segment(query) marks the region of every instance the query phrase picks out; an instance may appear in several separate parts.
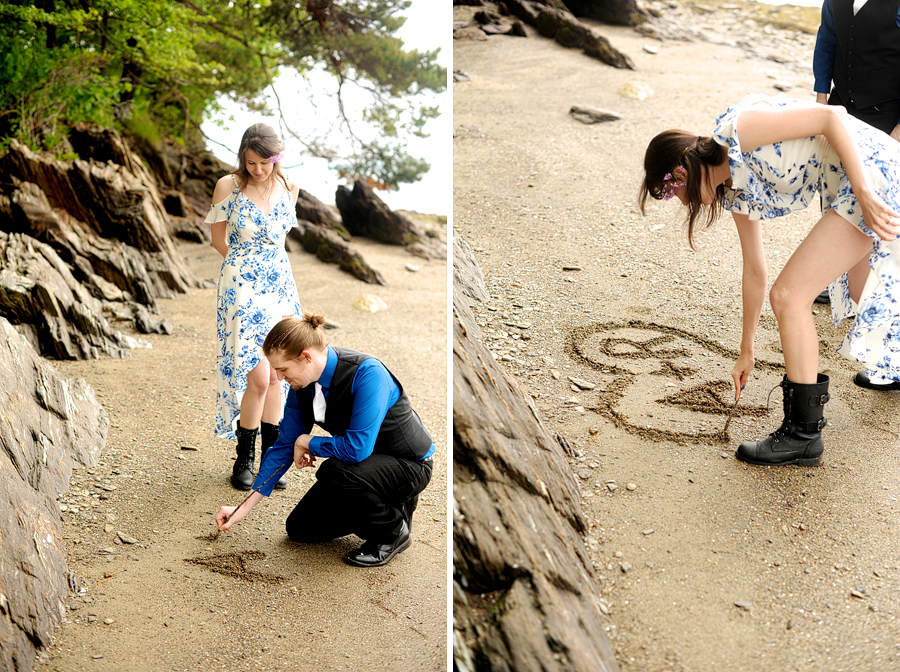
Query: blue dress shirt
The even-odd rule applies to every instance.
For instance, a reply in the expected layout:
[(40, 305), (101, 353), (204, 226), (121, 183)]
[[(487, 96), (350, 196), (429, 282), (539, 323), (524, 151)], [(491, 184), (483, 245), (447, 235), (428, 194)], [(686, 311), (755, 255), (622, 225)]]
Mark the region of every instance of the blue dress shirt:
[[(319, 457), (332, 457), (351, 462), (361, 462), (371, 455), (382, 423), (388, 411), (400, 398), (400, 390), (383, 364), (373, 356), (361, 363), (356, 370), (351, 387), (353, 406), (349, 427), (344, 435), (325, 437), (311, 437), (309, 444), (310, 454)], [(253, 488), (266, 496), (270, 495), (278, 479), (293, 464), (295, 440), (301, 435), (309, 433), (312, 429), (303, 422), (298, 392), (292, 389), (288, 393), (278, 440), (267, 452), (261, 464)], [(330, 384), (338, 361), (337, 355), (331, 346), (327, 346), (327, 361), (318, 382), (321, 386), (327, 404)], [(432, 457), (436, 449), (433, 443), (422, 460)], [(304, 388), (300, 392), (308, 394), (310, 388)]]

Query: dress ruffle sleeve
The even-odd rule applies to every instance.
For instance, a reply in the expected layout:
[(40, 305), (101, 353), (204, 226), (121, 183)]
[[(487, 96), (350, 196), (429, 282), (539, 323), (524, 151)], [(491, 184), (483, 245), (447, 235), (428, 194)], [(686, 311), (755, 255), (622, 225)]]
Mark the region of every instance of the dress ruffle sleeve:
[(717, 118), (712, 137), (719, 144), (726, 147), (732, 184), (724, 189), (722, 204), (726, 210), (747, 215), (754, 219), (768, 219), (806, 208), (812, 202), (818, 190), (821, 165), (820, 154), (827, 145), (820, 136), (800, 138), (749, 149), (741, 147), (737, 129), (737, 122), (742, 112), (756, 103), (765, 102), (774, 107), (785, 107), (798, 102), (781, 95), (774, 97), (757, 94), (750, 94)]
[(205, 220), (205, 222), (210, 224), (221, 221), (227, 221), (228, 217), (228, 203), (234, 195), (230, 195), (218, 203), (211, 205)]

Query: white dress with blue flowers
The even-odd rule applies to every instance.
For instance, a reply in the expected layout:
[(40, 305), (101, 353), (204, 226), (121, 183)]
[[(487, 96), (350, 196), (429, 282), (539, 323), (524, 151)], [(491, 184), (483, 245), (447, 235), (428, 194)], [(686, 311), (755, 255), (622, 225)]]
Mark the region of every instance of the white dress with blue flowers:
[[(217, 388), (215, 434), (224, 439), (236, 439), (235, 428), (249, 372), (261, 362), (263, 356), (261, 346), (269, 330), (286, 315), (302, 315), (298, 293), (285, 248), (285, 236), (297, 223), (291, 193), (287, 190), (267, 217), (240, 189), (235, 179), (235, 188), (227, 198), (211, 206), (205, 221), (209, 223), (225, 221), (227, 249), (218, 285), (217, 328), (219, 349), (217, 356)], [(286, 394), (286, 385), (282, 385), (282, 395)]]
[[(900, 380), (900, 241), (883, 241), (866, 226), (860, 207), (837, 155), (824, 136), (815, 136), (776, 143), (747, 151), (741, 148), (736, 129), (737, 118), (749, 106), (764, 101), (776, 107), (795, 105), (798, 101), (779, 96), (750, 95), (729, 109), (716, 120), (713, 139), (727, 148), (733, 186), (724, 190), (723, 206), (728, 210), (748, 215), (753, 219), (766, 219), (804, 208), (817, 201), (816, 193), (821, 191), (823, 207), (831, 209), (873, 239), (873, 248), (869, 263), (871, 269), (858, 304), (851, 301), (846, 273), (829, 287), (834, 325), (855, 314), (856, 319), (837, 350), (844, 356), (865, 364), (869, 370), (887, 379)], [(868, 185), (894, 210), (900, 212), (900, 144), (884, 133), (852, 117), (848, 117), (847, 126), (855, 137)]]

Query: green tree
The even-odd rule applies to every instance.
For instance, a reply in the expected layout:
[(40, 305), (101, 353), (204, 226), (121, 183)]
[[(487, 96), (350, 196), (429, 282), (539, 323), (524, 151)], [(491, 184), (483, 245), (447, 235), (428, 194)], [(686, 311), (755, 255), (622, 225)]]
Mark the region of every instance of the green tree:
[(406, 137), (425, 134), (425, 124), (439, 113), (421, 94), (446, 90), (446, 70), (437, 63), (438, 51), (407, 50), (395, 34), (405, 20), (400, 13), (409, 7), (411, 0), (263, 0), (236, 2), (209, 0), (21, 0), (0, 3), (0, 37), (5, 44), (0, 60), (0, 133), (7, 143), (13, 136), (37, 149), (59, 151), (69, 125), (81, 122), (101, 123), (155, 141), (168, 136), (195, 148), (201, 144), (200, 123), (218, 111), (217, 101), (222, 94), (253, 109), (265, 110), (264, 93), (281, 71), (294, 70), (304, 75), (322, 67), (336, 78), (339, 101), (346, 85), (363, 89), (371, 100), (364, 113), (352, 119), (343, 113), (335, 130), (351, 150), (337, 151), (334, 137), (311, 137), (282, 115), (285, 127), (303, 142), (311, 154), (327, 158), (349, 175), (387, 184), (416, 181), (428, 170), (428, 164), (405, 153)]

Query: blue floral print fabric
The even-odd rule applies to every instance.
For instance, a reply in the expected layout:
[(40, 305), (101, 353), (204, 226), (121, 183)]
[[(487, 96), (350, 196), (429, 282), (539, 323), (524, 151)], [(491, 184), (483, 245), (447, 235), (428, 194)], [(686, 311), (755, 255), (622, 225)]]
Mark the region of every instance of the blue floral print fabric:
[[(239, 188), (235, 180), (235, 187), (228, 198), (210, 207), (206, 222), (225, 221), (227, 249), (218, 285), (217, 316), (217, 331), (219, 348), (217, 356), (217, 385), (215, 435), (227, 439), (236, 439), (235, 424), (240, 412), (241, 400), (246, 390), (247, 374), (260, 363), (263, 356), (261, 347), (269, 330), (285, 316), (302, 314), (298, 293), (284, 245), (287, 233), (297, 222), (290, 192), (286, 191), (267, 217)], [(282, 387), (282, 399), (287, 391), (286, 382)]]
[[(829, 289), (835, 327), (851, 315), (856, 318), (838, 349), (843, 356), (864, 363), (868, 369), (894, 381), (900, 379), (900, 240), (884, 242), (866, 226), (863, 215), (842, 164), (823, 135), (780, 142), (746, 151), (741, 147), (736, 125), (741, 112), (754, 104), (767, 103), (773, 106), (808, 105), (781, 95), (774, 97), (752, 94), (730, 108), (716, 120), (713, 138), (727, 149), (733, 186), (726, 188), (722, 203), (726, 209), (760, 219), (776, 217), (818, 203), (817, 192), (822, 194), (822, 206), (831, 209), (871, 238), (873, 245), (869, 263), (871, 269), (858, 304), (851, 301), (846, 274), (836, 279)], [(868, 185), (894, 210), (900, 212), (900, 144), (885, 133), (849, 116), (845, 122), (855, 138)]]

